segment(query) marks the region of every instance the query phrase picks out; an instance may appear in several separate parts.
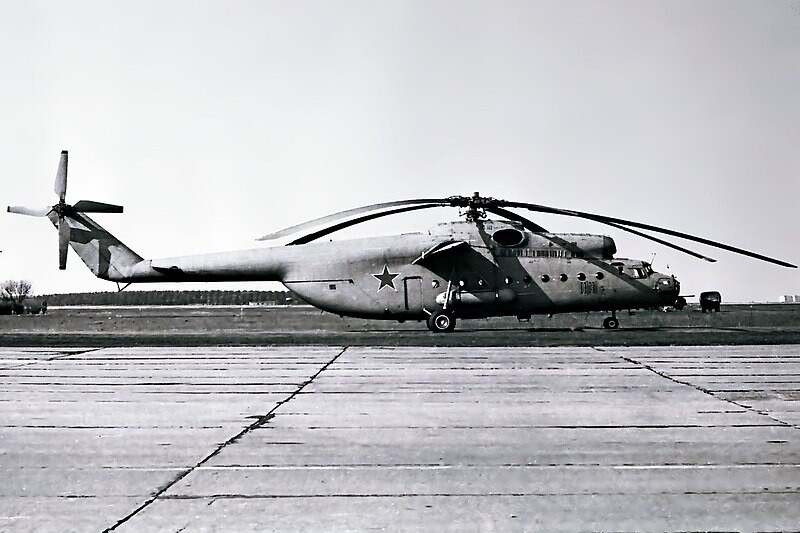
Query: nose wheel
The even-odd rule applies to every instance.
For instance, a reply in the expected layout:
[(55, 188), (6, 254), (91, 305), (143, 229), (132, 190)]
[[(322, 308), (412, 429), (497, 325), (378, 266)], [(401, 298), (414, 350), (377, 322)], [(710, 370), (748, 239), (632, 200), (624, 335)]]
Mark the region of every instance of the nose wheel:
[(437, 311), (430, 315), (427, 320), (427, 325), (430, 330), (435, 333), (450, 332), (454, 330), (456, 323), (456, 319), (449, 313), (443, 310)]
[(603, 322), (603, 327), (607, 329), (619, 329), (619, 321), (614, 312), (611, 317), (606, 317)]

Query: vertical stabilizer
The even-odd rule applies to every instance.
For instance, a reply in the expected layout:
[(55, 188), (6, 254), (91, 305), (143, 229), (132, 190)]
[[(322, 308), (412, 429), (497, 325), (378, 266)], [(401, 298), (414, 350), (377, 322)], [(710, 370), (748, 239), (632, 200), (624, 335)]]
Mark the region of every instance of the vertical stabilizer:
[(83, 213), (73, 213), (62, 218), (52, 213), (48, 217), (57, 228), (60, 223), (69, 225), (69, 245), (80, 257), (93, 274), (99, 278), (114, 281), (119, 281), (125, 279), (136, 264), (140, 263), (143, 259), (105, 229)]

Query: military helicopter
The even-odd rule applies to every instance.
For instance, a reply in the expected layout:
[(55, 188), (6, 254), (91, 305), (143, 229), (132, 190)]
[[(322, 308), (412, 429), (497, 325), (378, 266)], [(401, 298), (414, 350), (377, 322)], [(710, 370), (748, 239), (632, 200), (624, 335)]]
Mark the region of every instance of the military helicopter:
[[(459, 319), (511, 316), (529, 320), (532, 315), (582, 311), (610, 311), (603, 323), (604, 328), (619, 328), (617, 311), (685, 305), (678, 280), (672, 275), (656, 272), (646, 260), (616, 258), (616, 245), (611, 237), (591, 234), (555, 234), (511, 209), (575, 217), (602, 223), (708, 261), (716, 260), (639, 230), (644, 230), (689, 240), (786, 267), (798, 268), (790, 263), (700, 237), (647, 224), (602, 215), (475, 195), (393, 201), (343, 211), (265, 235), (258, 240), (292, 239), (286, 245), (237, 251), (145, 260), (94, 221), (85, 213), (122, 213), (122, 206), (83, 200), (71, 205), (66, 202), (68, 152), (62, 151), (54, 186), (59, 203), (39, 210), (20, 206), (7, 207), (10, 213), (47, 217), (59, 231), (59, 269), (65, 269), (69, 245), (97, 277), (116, 282), (120, 291), (135, 282), (165, 282), (278, 281), (313, 306), (338, 315), (372, 319), (425, 321), (432, 332), (451, 332)], [(464, 219), (435, 226), (427, 232), (340, 241), (317, 241), (333, 232), (381, 217), (436, 207), (459, 208)], [(489, 220), (490, 213), (501, 219)]]

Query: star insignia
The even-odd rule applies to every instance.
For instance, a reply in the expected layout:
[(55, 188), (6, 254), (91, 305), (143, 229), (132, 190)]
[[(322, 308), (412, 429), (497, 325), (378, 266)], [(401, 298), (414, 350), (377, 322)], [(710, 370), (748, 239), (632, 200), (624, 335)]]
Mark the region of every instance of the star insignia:
[(385, 287), (389, 287), (393, 290), (398, 291), (394, 285), (393, 280), (400, 274), (398, 273), (396, 274), (390, 273), (387, 265), (385, 265), (382, 274), (370, 274), (381, 282), (378, 291), (379, 291)]

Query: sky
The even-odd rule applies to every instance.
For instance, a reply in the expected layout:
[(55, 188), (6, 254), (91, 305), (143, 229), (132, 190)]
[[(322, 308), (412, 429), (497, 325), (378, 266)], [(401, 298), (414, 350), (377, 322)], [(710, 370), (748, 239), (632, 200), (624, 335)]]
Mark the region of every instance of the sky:
[[(99, 214), (92, 217), (145, 258), (269, 246), (255, 238), (291, 225), (351, 207), (400, 199), (473, 194), (604, 214), (690, 233), (800, 264), (800, 0), (430, 1), (26, 1), (0, 0), (0, 204), (41, 206), (56, 203), (53, 182), (61, 149), (70, 150), (67, 202), (85, 199), (125, 205), (125, 214)], [(684, 244), (719, 260), (712, 264), (597, 223), (550, 215), (531, 217), (552, 231), (600, 233), (614, 236), (620, 256), (654, 261), (654, 269), (676, 275), (686, 295), (718, 289), (727, 301), (776, 301), (785, 294), (800, 294), (800, 272), (699, 245)], [(71, 250), (67, 271), (58, 271), (57, 234), (48, 220), (0, 213), (0, 279), (30, 279), (37, 294), (115, 290), (117, 285), (94, 278)], [(336, 238), (412, 232), (458, 217), (457, 210), (438, 209), (386, 218), (348, 230)], [(272, 283), (141, 285), (140, 289), (276, 289)]]

